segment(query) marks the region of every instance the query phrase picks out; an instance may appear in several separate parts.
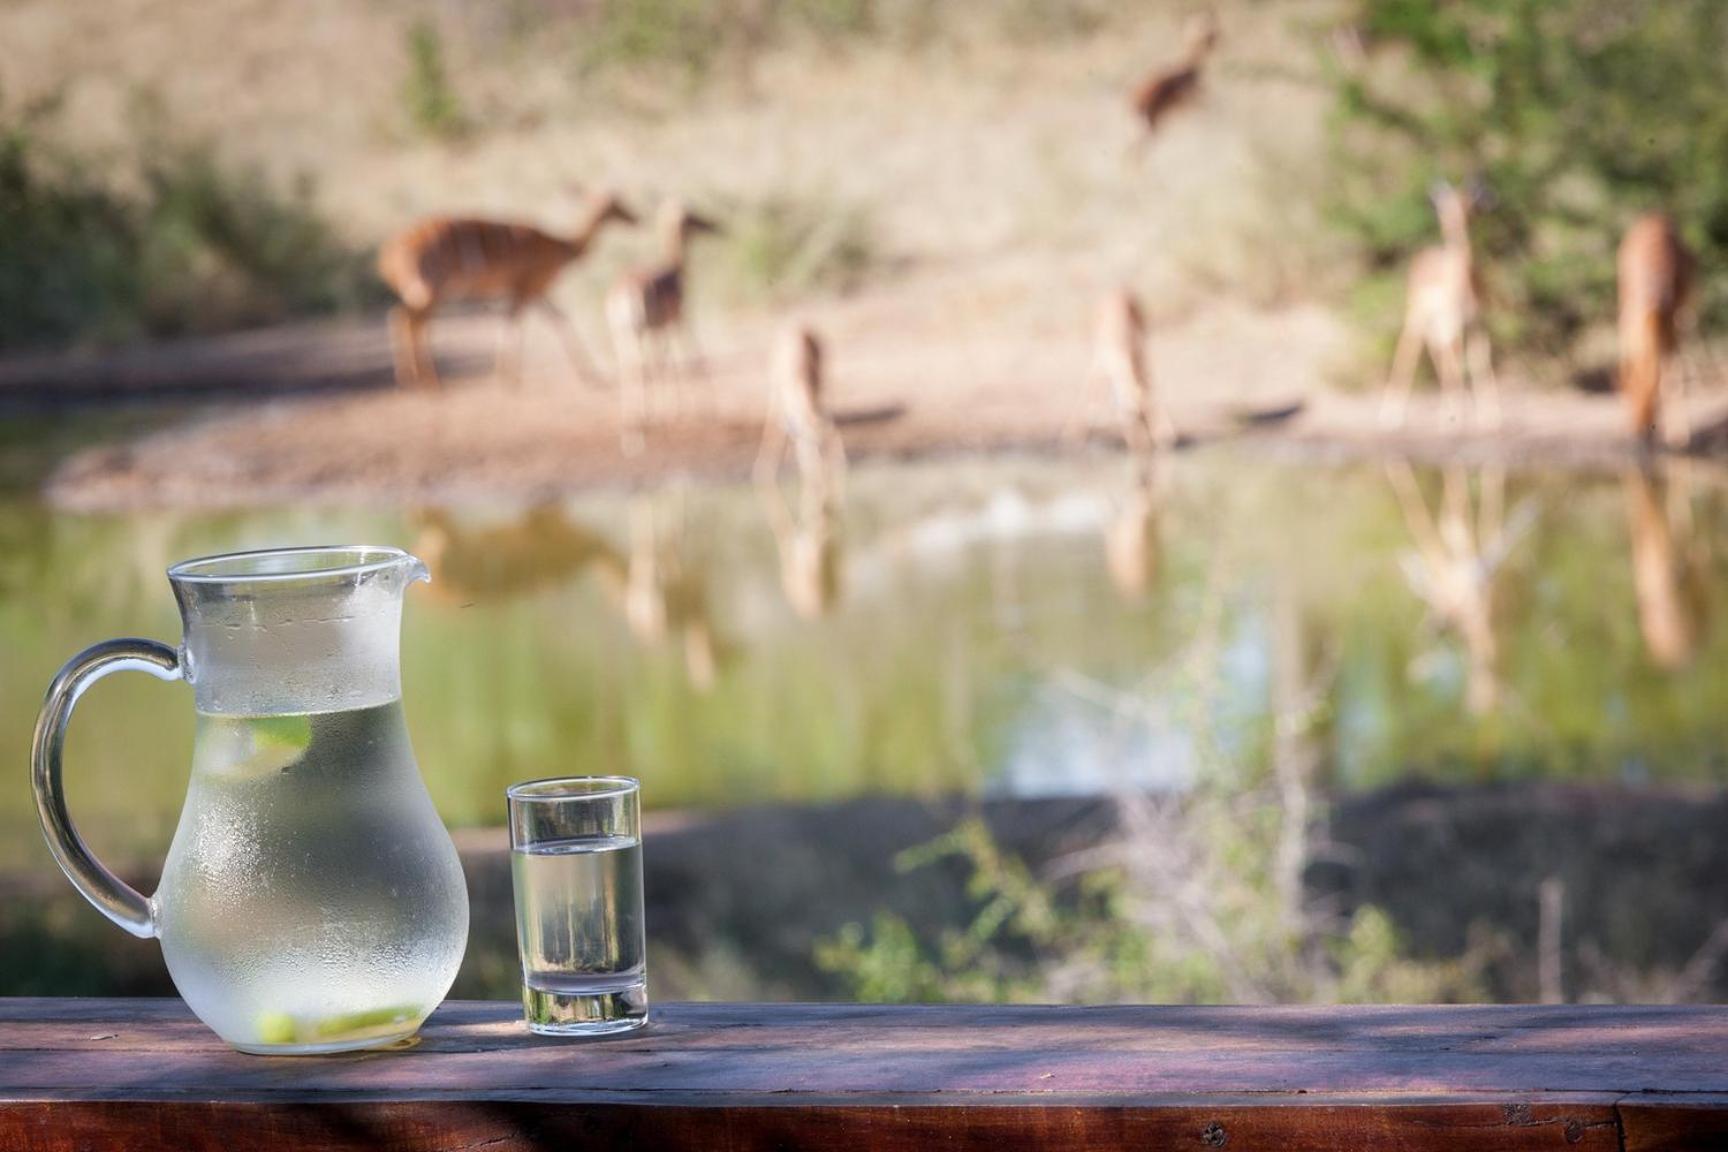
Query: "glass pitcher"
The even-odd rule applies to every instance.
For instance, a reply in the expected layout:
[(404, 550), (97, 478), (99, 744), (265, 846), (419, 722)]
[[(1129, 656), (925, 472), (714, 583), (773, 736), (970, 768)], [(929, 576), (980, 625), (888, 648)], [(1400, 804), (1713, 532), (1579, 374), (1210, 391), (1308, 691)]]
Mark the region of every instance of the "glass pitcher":
[[(373, 547), (321, 547), (254, 552), (186, 561), (167, 571), (185, 623), (179, 650), (151, 640), (123, 639), (96, 645), (71, 660), (50, 687), (33, 739), (33, 780), (38, 810), (50, 849), (72, 883), (106, 916), (138, 937), (159, 936), (171, 978), (194, 1013), (226, 1041), (242, 1051), (270, 1054), (324, 1053), (389, 1044), (411, 1035), (450, 989), (467, 941), (468, 905), (460, 860), (423, 784), (412, 753), (401, 707), (398, 642), (403, 592), (428, 573), (419, 560), (401, 550)], [(74, 702), (95, 680), (123, 668), (193, 685), (198, 728), (188, 794), (156, 894), (148, 899), (119, 879), (90, 854), (67, 815), (61, 779), (62, 742)]]

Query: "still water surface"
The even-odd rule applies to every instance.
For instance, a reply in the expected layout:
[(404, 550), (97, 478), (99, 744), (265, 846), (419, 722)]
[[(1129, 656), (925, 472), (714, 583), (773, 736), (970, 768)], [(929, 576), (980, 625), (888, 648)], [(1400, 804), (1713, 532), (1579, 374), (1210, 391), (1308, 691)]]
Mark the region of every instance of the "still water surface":
[[(501, 823), (505, 784), (538, 774), (641, 774), (649, 807), (707, 807), (891, 793), (1071, 794), (1137, 785), (1179, 789), (1210, 755), (1249, 755), (1269, 725), (1279, 642), (1330, 684), (1325, 760), (1336, 788), (1364, 788), (1416, 773), (1446, 778), (1720, 779), (1725, 773), (1728, 679), (1711, 608), (1728, 586), (1721, 494), (1710, 487), (1634, 477), (1389, 473), (1378, 465), (1328, 469), (1210, 455), (1181, 461), (1149, 495), (1111, 466), (1004, 463), (867, 470), (854, 478), (845, 524), (772, 527), (757, 496), (743, 488), (592, 497), (530, 508), (265, 508), (247, 512), (72, 516), (21, 500), (0, 508), (0, 743), (22, 759), (42, 690), (62, 658), (105, 636), (176, 637), (179, 622), (161, 569), (182, 556), (295, 542), (386, 541), (423, 555), (435, 579), (409, 593), (403, 632), (404, 687), (415, 747), (439, 807), (454, 827)], [(68, 773), (79, 823), (110, 850), (152, 853), (167, 844), (185, 787), (193, 710), (184, 688), (119, 676), (94, 690), (74, 725)], [(44, 864), (24, 788), (0, 790), (0, 847), (10, 868)]]
[[(403, 640), (405, 696), (416, 752), (439, 809), (452, 826), (501, 824), (507, 783), (550, 774), (625, 773), (641, 776), (649, 808), (703, 808), (887, 794), (1073, 795), (1132, 786), (1178, 790), (1211, 766), (1260, 756), (1269, 740), (1281, 666), (1325, 687), (1318, 748), (1327, 788), (1346, 793), (1421, 775), (1447, 784), (1520, 779), (1704, 783), (1724, 779), (1728, 700), (1723, 633), (1713, 619), (1728, 585), (1722, 493), (1696, 478), (1427, 472), (1272, 462), (1227, 452), (1182, 458), (1148, 491), (1113, 463), (1000, 462), (864, 469), (853, 478), (844, 525), (770, 514), (747, 488), (670, 488), (644, 495), (595, 495), (532, 507), (301, 507), (213, 513), (63, 514), (26, 499), (0, 505), (0, 747), (11, 749), (18, 787), (0, 790), (0, 868), (49, 870), (23, 780), (30, 727), (52, 671), (81, 646), (119, 634), (175, 638), (179, 627), (162, 569), (175, 559), (218, 551), (311, 542), (397, 543), (428, 560), (435, 580), (409, 593)], [(167, 846), (185, 789), (193, 710), (184, 687), (119, 676), (92, 691), (72, 729), (68, 773), (73, 812), (96, 847), (120, 858), (155, 859)]]

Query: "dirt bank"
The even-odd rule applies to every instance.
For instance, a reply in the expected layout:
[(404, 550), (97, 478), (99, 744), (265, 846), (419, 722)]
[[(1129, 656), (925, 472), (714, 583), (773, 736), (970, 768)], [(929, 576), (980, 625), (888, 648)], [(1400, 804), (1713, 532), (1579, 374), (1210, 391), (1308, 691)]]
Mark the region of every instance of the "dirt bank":
[[(768, 325), (734, 329), (714, 344), (710, 376), (691, 385), (689, 414), (651, 429), (639, 454), (622, 452), (616, 397), (610, 385), (576, 383), (545, 334), (523, 385), (501, 384), (485, 372), (493, 325), (484, 318), (468, 318), (447, 327), (441, 346), (451, 379), (439, 393), (401, 393), (388, 384), (388, 352), (378, 325), (299, 331), (289, 346), (262, 336), (138, 355), (115, 362), (35, 363), (31, 373), (0, 370), (0, 395), (70, 398), (79, 394), (196, 395), (215, 399), (164, 428), (81, 451), (64, 460), (46, 481), (49, 498), (70, 509), (238, 505), (292, 500), (395, 501), (532, 498), (591, 487), (647, 485), (675, 475), (730, 479), (746, 474), (760, 436)], [(1419, 396), (1406, 431), (1389, 435), (1378, 426), (1373, 394), (1343, 394), (1327, 386), (1318, 368), (1339, 336), (1324, 312), (1303, 307), (1261, 313), (1222, 304), (1158, 335), (1153, 370), (1187, 439), (1197, 445), (1250, 436), (1266, 448), (1325, 457), (1397, 453), (1427, 460), (1500, 461), (1516, 465), (1616, 466), (1634, 458), (1614, 397), (1518, 391), (1509, 396), (1505, 426), (1492, 433), (1445, 421), (1433, 396)], [(955, 339), (902, 302), (885, 301), (828, 315), (833, 392), (849, 453), (857, 461), (1011, 450), (1080, 451), (1085, 439), (1112, 440), (1106, 400), (1085, 382), (1089, 354), (1082, 322), (1044, 331), (1019, 329), (999, 339)], [(1728, 416), (1728, 399), (1714, 394), (1697, 405), (1700, 426), (1719, 427)], [(1243, 414), (1299, 407), (1290, 419), (1248, 426)]]

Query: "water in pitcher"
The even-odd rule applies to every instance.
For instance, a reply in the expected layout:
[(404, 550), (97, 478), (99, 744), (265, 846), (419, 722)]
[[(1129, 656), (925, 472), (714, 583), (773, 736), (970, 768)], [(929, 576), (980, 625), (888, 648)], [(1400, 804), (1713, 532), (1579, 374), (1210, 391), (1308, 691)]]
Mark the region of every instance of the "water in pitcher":
[(624, 1014), (635, 1015), (629, 1006), (639, 1002), (645, 1012), (644, 981), (642, 848), (638, 836), (600, 835), (532, 844), (511, 853), (520, 948), (529, 1000), (539, 991), (561, 997), (594, 997), (601, 1002), (625, 1004)]
[(315, 1052), (410, 1035), (445, 994), (462, 952), (463, 928), (450, 922), (465, 910), (460, 863), (420, 783), (398, 699), (345, 711), (254, 716), (199, 713), (190, 792), (156, 898), (164, 956), (179, 990), (198, 1015), (237, 1046)]

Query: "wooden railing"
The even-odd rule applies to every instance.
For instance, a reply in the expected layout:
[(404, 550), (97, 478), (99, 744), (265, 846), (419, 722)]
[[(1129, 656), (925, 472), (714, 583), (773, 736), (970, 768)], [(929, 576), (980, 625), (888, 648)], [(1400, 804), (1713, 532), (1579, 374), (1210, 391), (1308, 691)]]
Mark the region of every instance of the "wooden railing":
[(575, 1042), (531, 1038), (510, 1003), (451, 1003), (438, 1010), (411, 1049), (333, 1057), (265, 1059), (232, 1053), (174, 1000), (0, 1000), (0, 1148), (69, 1152), (88, 1149), (383, 1150), (682, 1149), (722, 1152), (781, 1149), (975, 1150), (1350, 1149), (1728, 1149), (1728, 1009), (1709, 1007), (1194, 1008), (898, 1007), (723, 1004), (657, 1006), (650, 1028), (618, 1040)]

